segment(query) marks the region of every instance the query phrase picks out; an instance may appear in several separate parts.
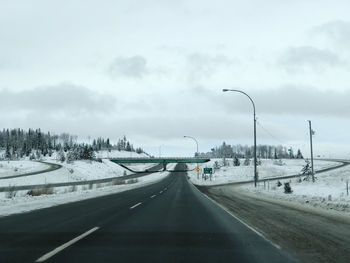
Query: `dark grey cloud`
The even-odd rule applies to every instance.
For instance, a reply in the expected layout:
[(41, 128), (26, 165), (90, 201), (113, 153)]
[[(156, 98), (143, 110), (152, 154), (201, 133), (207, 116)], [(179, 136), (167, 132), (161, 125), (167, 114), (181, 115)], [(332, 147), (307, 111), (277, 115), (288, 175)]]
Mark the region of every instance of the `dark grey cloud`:
[[(312, 116), (322, 116), (342, 118), (348, 118), (350, 114), (349, 100), (350, 96), (350, 88), (345, 91), (334, 91), (331, 89), (322, 91), (310, 86), (303, 87), (290, 85), (275, 89), (268, 89), (251, 91), (247, 90), (245, 91), (254, 99), (258, 115), (264, 115), (268, 114), (273, 115), (292, 115), (305, 116), (306, 119)], [(214, 102), (216, 107), (225, 108), (226, 112), (234, 114), (241, 113), (251, 114), (252, 106), (249, 100), (242, 94), (231, 92), (223, 93), (221, 89), (211, 90), (202, 87), (196, 89), (195, 93), (206, 97), (209, 102), (207, 104), (212, 106)]]
[(147, 61), (144, 57), (137, 55), (136, 56), (128, 57), (119, 57), (115, 58), (111, 64), (109, 66), (108, 70), (108, 74), (113, 78), (119, 77), (136, 78), (141, 78), (145, 75), (148, 74), (149, 71), (147, 67)]
[(289, 71), (296, 71), (308, 69), (321, 70), (327, 67), (335, 67), (343, 65), (343, 63), (338, 55), (328, 50), (320, 49), (315, 47), (309, 46), (301, 46), (299, 47), (292, 47), (286, 50), (284, 54), (280, 57), (278, 61), (278, 65), (283, 67)]
[(39, 111), (43, 113), (63, 112), (74, 113), (102, 113), (115, 107), (116, 102), (114, 98), (107, 95), (102, 95), (95, 91), (90, 90), (84, 87), (66, 83), (61, 84), (52, 86), (44, 86), (29, 90), (15, 92), (8, 90), (0, 90), (0, 96), (1, 100), (0, 107), (3, 110), (14, 110), (21, 111), (19, 110)]
[(312, 33), (325, 36), (327, 39), (338, 46), (341, 46), (345, 48), (350, 49), (350, 22), (348, 22), (340, 20), (334, 20), (336, 21), (331, 21), (323, 24), (319, 26), (313, 28)]

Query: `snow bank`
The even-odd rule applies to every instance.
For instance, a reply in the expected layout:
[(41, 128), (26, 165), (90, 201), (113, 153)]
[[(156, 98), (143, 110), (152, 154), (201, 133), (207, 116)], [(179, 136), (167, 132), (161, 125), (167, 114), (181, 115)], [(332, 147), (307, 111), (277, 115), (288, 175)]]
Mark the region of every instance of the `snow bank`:
[[(315, 182), (305, 181), (299, 182), (299, 178), (295, 178), (286, 180), (280, 180), (282, 186), (278, 187), (275, 180), (268, 183), (259, 182), (257, 189), (251, 184), (240, 186), (238, 189), (260, 197), (266, 197), (275, 200), (280, 200), (324, 209), (342, 212), (346, 213), (350, 215), (350, 197), (347, 190), (347, 181), (350, 185), (350, 165), (349, 165), (342, 168), (316, 175), (317, 178)], [(290, 183), (293, 192), (289, 194), (284, 194), (284, 183)]]
[[(137, 178), (137, 182), (134, 178), (134, 183), (119, 184), (113, 185), (110, 183), (91, 185), (86, 185), (75, 187), (60, 187), (52, 189), (54, 194), (49, 195), (31, 196), (27, 195), (27, 191), (20, 191), (12, 198), (7, 198), (5, 193), (0, 193), (0, 216), (5, 216), (49, 207), (72, 202), (118, 193), (133, 189), (139, 188), (145, 186), (158, 182), (166, 178), (169, 174), (169, 172), (159, 172)], [(173, 169), (176, 165), (170, 165)]]
[[(240, 160), (241, 166), (233, 166), (233, 159), (226, 159), (230, 166), (222, 166), (224, 160), (220, 159), (212, 159), (210, 162), (198, 165), (201, 169), (201, 173), (205, 167), (209, 167), (213, 168), (214, 173), (211, 180), (206, 180), (202, 179), (202, 173), (200, 175), (200, 179), (198, 180), (196, 171), (192, 171), (188, 173), (192, 182), (198, 185), (211, 185), (224, 184), (252, 180), (254, 173), (254, 169), (253, 162), (248, 166), (243, 166), (244, 160), (242, 159)], [(305, 160), (295, 159), (283, 159), (282, 162), (285, 165), (278, 165), (274, 164), (275, 160), (261, 160), (261, 165), (258, 167), (259, 179), (267, 178), (271, 178), (279, 176), (285, 176), (289, 175), (298, 174), (301, 170), (305, 164)], [(336, 162), (332, 162), (316, 160), (315, 159), (314, 164), (316, 170), (318, 169), (335, 166), (340, 164)], [(215, 162), (219, 163), (220, 169), (216, 170), (213, 167), (215, 166)], [(194, 169), (196, 166), (196, 164), (192, 164), (188, 167)]]
[(41, 163), (32, 161), (24, 160), (20, 160), (22, 161), (0, 161), (0, 178), (2, 177), (19, 175), (21, 174), (39, 171), (47, 169), (49, 166), (46, 164)]
[[(65, 162), (62, 163), (58, 161), (55, 153), (50, 157), (43, 158), (42, 160), (50, 163), (54, 163), (62, 165), (62, 168), (54, 171), (41, 174), (15, 178), (5, 179), (0, 180), (0, 187), (25, 185), (46, 184), (92, 180), (122, 176), (131, 174), (132, 172), (106, 159), (102, 159), (102, 163), (97, 161), (83, 160), (75, 161), (69, 164)], [(11, 161), (10, 163), (16, 164), (16, 167), (22, 165), (23, 167), (22, 171), (39, 171), (47, 168), (48, 166), (44, 164), (27, 160), (25, 161)], [(119, 157), (123, 157), (130, 152), (118, 151), (112, 151), (111, 153), (115, 158)], [(136, 168), (137, 171), (145, 170), (151, 166), (156, 164), (138, 164)], [(0, 162), (0, 163), (4, 163), (4, 172), (0, 174), (0, 175), (7, 176), (11, 174), (5, 171), (11, 170), (11, 168), (5, 169), (5, 162)], [(144, 154), (140, 155), (136, 153), (130, 153), (135, 157), (144, 157)], [(101, 156), (107, 155), (108, 151), (100, 151)]]

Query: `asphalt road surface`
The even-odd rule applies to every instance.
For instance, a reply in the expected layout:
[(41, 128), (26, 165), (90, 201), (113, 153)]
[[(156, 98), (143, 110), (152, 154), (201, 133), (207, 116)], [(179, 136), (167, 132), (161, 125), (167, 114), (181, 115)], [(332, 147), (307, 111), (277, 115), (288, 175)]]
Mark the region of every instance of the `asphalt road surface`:
[(199, 187), (203, 192), (248, 224), (256, 229), (266, 237), (300, 259), (300, 261), (310, 263), (350, 263), (350, 221), (349, 217), (336, 214), (332, 214), (315, 209), (311, 209), (269, 199), (263, 199), (258, 196), (247, 195), (235, 186), (222, 186), (218, 187)]
[[(0, 262), (82, 262), (216, 262), (265, 262), (269, 263), (278, 262), (296, 262), (291, 256), (284, 251), (277, 248), (223, 210), (204, 196), (187, 180), (186, 173), (182, 172), (173, 172), (165, 179), (155, 184), (121, 193), (58, 206), (27, 213), (0, 218)], [(176, 169), (183, 170), (184, 165), (178, 165)]]

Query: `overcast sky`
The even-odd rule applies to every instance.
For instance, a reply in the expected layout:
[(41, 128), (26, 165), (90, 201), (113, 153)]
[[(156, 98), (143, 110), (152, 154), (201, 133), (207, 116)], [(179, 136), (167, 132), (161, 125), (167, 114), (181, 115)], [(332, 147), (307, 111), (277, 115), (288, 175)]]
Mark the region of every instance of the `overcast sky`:
[(186, 0), (103, 1), (76, 0), (68, 1), (0, 0), (0, 128), (41, 128), (46, 131), (73, 133), (83, 138), (98, 136), (109, 137), (114, 141), (125, 134), (135, 144), (158, 156), (159, 145), (165, 155), (193, 155), (195, 144), (181, 136), (190, 135), (199, 139), (201, 151), (207, 151), (224, 141), (230, 144), (252, 144), (253, 126), (252, 106), (247, 98), (237, 93), (222, 93), (222, 88), (238, 88), (250, 94), (256, 105), (258, 121), (258, 144), (282, 144), (302, 149), (308, 155), (308, 119), (312, 120), (315, 132), (315, 153), (329, 156), (350, 156), (350, 103), (350, 1), (296, 0), (266, 0), (224, 1)]

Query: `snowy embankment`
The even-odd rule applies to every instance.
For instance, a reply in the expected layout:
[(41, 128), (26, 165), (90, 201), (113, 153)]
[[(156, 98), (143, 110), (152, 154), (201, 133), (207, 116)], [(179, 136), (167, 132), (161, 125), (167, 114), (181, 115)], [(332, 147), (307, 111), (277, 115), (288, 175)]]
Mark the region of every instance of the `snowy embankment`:
[[(54, 171), (35, 175), (0, 180), (0, 186), (11, 186), (34, 185), (32, 190), (17, 191), (14, 189), (10, 191), (0, 193), (0, 216), (2, 216), (34, 210), (61, 204), (125, 191), (158, 182), (167, 176), (170, 172), (159, 172), (130, 179), (123, 179), (123, 176), (132, 174), (133, 173), (114, 163), (107, 159), (102, 159), (102, 162), (94, 161), (74, 161), (73, 163), (59, 162), (55, 155), (41, 160), (51, 163), (56, 163), (62, 165), (62, 168)], [(11, 163), (15, 166), (11, 168), (6, 167), (7, 171), (18, 166), (27, 168), (21, 171), (39, 171), (47, 168), (45, 164), (44, 169), (40, 163), (24, 160)], [(134, 153), (119, 151), (106, 152), (100, 151), (98, 158), (103, 157), (115, 158), (126, 157), (148, 157), (143, 154), (141, 155)], [(51, 185), (55, 183), (76, 182), (83, 182), (89, 180), (105, 179), (106, 178), (114, 178), (110, 182), (104, 183), (89, 183), (77, 186), (54, 187)], [(157, 164), (133, 164), (131, 168), (140, 171), (145, 170)], [(45, 184), (45, 188), (35, 189), (35, 184)], [(7, 175), (5, 168), (0, 167), (0, 173)], [(168, 166), (173, 169), (176, 164), (172, 164)]]
[[(223, 166), (223, 159), (211, 159), (211, 161), (203, 164), (198, 164), (201, 169), (199, 180), (197, 177), (197, 171), (192, 171), (188, 173), (192, 182), (197, 185), (215, 185), (232, 183), (252, 180), (254, 172), (253, 162), (251, 162), (249, 166), (243, 166), (244, 160), (240, 160), (241, 166), (233, 166), (233, 159), (225, 159), (229, 166)], [(258, 166), (259, 179), (263, 179), (299, 174), (305, 164), (305, 161), (300, 159), (283, 159), (281, 165), (276, 165), (274, 160), (261, 160), (261, 165)], [(335, 166), (340, 163), (316, 160), (315, 160), (314, 165), (316, 170)], [(208, 179), (206, 180), (202, 178), (202, 173), (204, 167), (213, 168), (212, 180)], [(193, 170), (197, 164), (193, 164), (188, 167)], [(214, 169), (216, 161), (218, 169)]]
[(133, 179), (130, 179), (125, 182), (121, 181), (117, 181), (103, 184), (86, 185), (74, 187), (61, 187), (50, 189), (50, 194), (42, 194), (38, 196), (34, 196), (28, 195), (28, 191), (19, 191), (12, 198), (8, 198), (5, 193), (0, 193), (0, 216), (5, 216), (49, 207), (67, 203), (74, 202), (91, 198), (118, 193), (152, 184), (164, 179), (169, 175), (169, 172), (159, 172)]
[[(344, 167), (320, 174), (316, 175), (316, 178), (315, 182), (309, 181), (301, 181), (297, 178), (281, 180), (282, 185), (278, 186), (276, 181), (272, 181), (267, 184), (260, 182), (256, 189), (253, 184), (244, 185), (237, 188), (251, 195), (276, 201), (276, 200), (288, 202), (297, 205), (302, 205), (308, 207), (321, 208), (325, 210), (342, 212), (350, 216), (350, 169), (350, 165)], [(293, 193), (284, 193), (284, 183), (289, 183)]]
[(2, 177), (13, 176), (33, 172), (35, 172), (47, 169), (49, 165), (38, 162), (30, 161), (26, 160), (23, 160), (19, 161), (0, 161), (0, 180)]
[[(51, 172), (23, 177), (6, 179), (0, 179), (0, 187), (43, 184), (48, 184), (83, 181), (90, 180), (96, 180), (106, 178), (117, 177), (132, 174), (132, 172), (114, 163), (107, 159), (102, 159), (102, 162), (82, 160), (72, 162), (74, 163), (58, 162), (55, 154), (51, 157), (44, 158), (41, 160), (48, 162), (62, 165), (62, 168)], [(13, 171), (17, 168), (19, 170), (22, 166), (24, 173), (31, 171), (38, 171), (46, 169), (49, 166), (38, 162), (26, 160), (22, 161), (10, 161), (11, 168), (7, 169), (9, 166), (7, 161), (2, 161), (0, 162), (3, 166), (2, 168), (0, 164), (0, 176), (13, 175)], [(114, 156), (110, 158), (124, 157), (130, 153), (121, 151), (114, 151), (110, 152), (104, 151), (97, 153), (101, 156), (105, 156), (109, 155)], [(132, 166), (135, 171), (141, 171), (146, 169), (155, 165), (156, 164), (136, 164)], [(140, 155), (136, 153), (131, 153), (132, 157), (145, 157), (145, 154)], [(9, 170), (12, 174), (8, 173)]]

